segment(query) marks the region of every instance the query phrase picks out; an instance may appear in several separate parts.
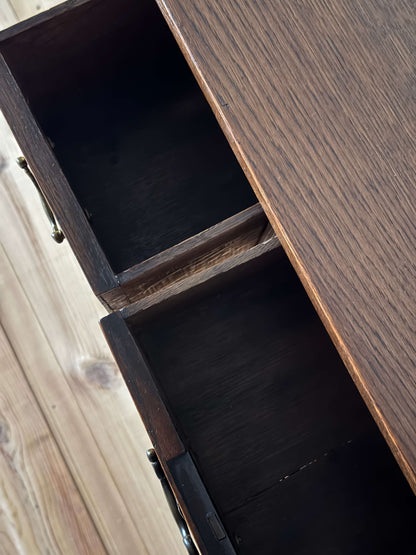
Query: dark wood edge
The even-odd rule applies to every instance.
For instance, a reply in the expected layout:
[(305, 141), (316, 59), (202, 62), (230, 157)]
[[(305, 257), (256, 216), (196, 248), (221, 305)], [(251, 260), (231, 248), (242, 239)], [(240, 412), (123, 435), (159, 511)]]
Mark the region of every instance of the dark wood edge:
[(118, 286), (118, 282), (84, 214), (63, 173), (55, 156), (37, 123), (3, 57), (0, 54), (0, 106), (25, 157), (44, 194), (47, 199), (96, 296)]
[(119, 312), (115, 312), (103, 318), (100, 322), (103, 332), (130, 392), (157, 453), (164, 459), (169, 460), (184, 452), (184, 448), (169, 414), (163, 401), (148, 365), (122, 317)]
[(119, 286), (115, 288), (105, 292), (99, 295), (98, 297), (109, 313), (114, 310), (118, 310), (126, 306), (131, 303), (131, 301), (122, 289), (123, 288)]
[(158, 390), (149, 368), (143, 356), (120, 313), (115, 312), (103, 318), (100, 322), (104, 334), (130, 392), (173, 491), (190, 529), (202, 553), (224, 555), (236, 555), (227, 535), (224, 530), (224, 536), (217, 540), (207, 518), (207, 514), (221, 530), (222, 524), (195, 466), (189, 454), (185, 450)]
[(208, 284), (216, 284), (217, 281), (224, 281), (226, 275), (235, 270), (242, 271), (244, 266), (257, 259), (274, 251), (278, 251), (281, 246), (278, 238), (274, 237), (264, 243), (258, 244), (253, 247), (203, 271), (186, 278), (181, 281), (170, 286), (132, 304), (124, 308), (120, 312), (122, 316), (125, 320), (134, 317), (136, 322), (145, 318), (151, 316), (166, 308), (166, 306), (181, 302), (184, 296), (197, 293), (204, 286)]
[(207, 229), (121, 273), (117, 277), (120, 287), (102, 294), (100, 298), (108, 310), (120, 309), (172, 284), (186, 278), (189, 274), (203, 271), (203, 265), (214, 264), (209, 257), (214, 255), (217, 263), (221, 260), (231, 257), (236, 251), (250, 248), (259, 242), (259, 238), (266, 241), (267, 237), (263, 237), (265, 229), (270, 225), (260, 205), (256, 204)]
[(245, 228), (253, 226), (258, 222), (260, 226), (263, 219), (266, 227), (268, 221), (260, 204), (256, 204), (236, 214), (168, 249), (120, 273), (117, 277), (121, 285), (129, 283), (138, 278), (143, 279), (150, 279), (155, 274), (161, 272), (173, 262), (183, 265), (188, 259), (193, 258), (204, 251), (208, 250), (212, 246), (220, 243), (240, 234)]
[(31, 28), (48, 21), (79, 7), (86, 3), (90, 3), (92, 0), (69, 0), (48, 9), (27, 19), (17, 23), (1, 31), (0, 32), (0, 43), (5, 41)]
[(183, 514), (201, 553), (209, 555), (237, 555), (224, 528), (193, 461), (189, 453), (185, 452), (162, 465)]

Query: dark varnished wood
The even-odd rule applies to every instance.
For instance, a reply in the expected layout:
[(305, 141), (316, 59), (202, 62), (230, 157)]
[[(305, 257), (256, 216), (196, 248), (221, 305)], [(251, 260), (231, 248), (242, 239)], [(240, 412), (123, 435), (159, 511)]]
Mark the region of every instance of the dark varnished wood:
[[(158, 254), (118, 275), (118, 279), (122, 290), (127, 297), (130, 303), (134, 302), (187, 277), (191, 276), (234, 256), (237, 253), (246, 251), (251, 247), (274, 236), (274, 232), (269, 234), (266, 230), (270, 227), (262, 207), (258, 204), (225, 220), (169, 249)], [(123, 302), (124, 307), (127, 302)]]
[(117, 281), (88, 223), (86, 218), (75, 197), (64, 175), (48, 142), (38, 126), (32, 113), (6, 63), (0, 53), (0, 106), (41, 188), (65, 232), (65, 236), (68, 240), (95, 293), (99, 294), (117, 286)]
[(207, 515), (215, 514), (215, 509), (193, 463), (185, 450), (166, 406), (154, 377), (120, 313), (114, 312), (102, 319), (100, 323), (108, 343), (114, 355), (155, 449), (177, 500), (202, 553), (208, 555), (212, 553), (215, 545), (215, 552), (231, 555), (234, 551), (228, 537), (215, 538), (207, 519)]
[(190, 298), (195, 294), (198, 295), (203, 288), (207, 287), (211, 289), (227, 280), (229, 275), (232, 277), (235, 272), (242, 273), (246, 265), (268, 253), (276, 251), (280, 246), (279, 240), (275, 236), (266, 241), (222, 261), (215, 265), (207, 267), (205, 270), (191, 275), (175, 283), (125, 307), (120, 312), (125, 320), (129, 319), (130, 323), (138, 319), (143, 320), (150, 317), (155, 317), (159, 310), (166, 310), (167, 306), (173, 307), (179, 304), (183, 301), (183, 297)]
[(96, 5), (99, 0), (68, 0), (46, 10), (43, 10), (39, 13), (27, 19), (22, 20), (11, 26), (1, 30), (0, 35), (0, 40), (4, 41), (12, 38), (45, 22), (62, 21), (60, 18), (65, 14), (74, 14), (79, 15), (80, 12), (74, 12), (74, 9), (81, 8), (86, 4), (93, 5), (94, 1)]
[(183, 507), (189, 514), (196, 533), (198, 537), (198, 544), (201, 555), (235, 555), (235, 551), (230, 540), (225, 531), (201, 479), (193, 461), (188, 453), (185, 453), (167, 462), (166, 466), (168, 474), (175, 485), (175, 492)]
[[(239, 507), (226, 516), (238, 540), (238, 552), (242, 554), (294, 554), (309, 555), (314, 552), (324, 555), (337, 553), (375, 555), (399, 553), (403, 555), (413, 555), (415, 547), (413, 524), (416, 509), (405, 511), (390, 510), (391, 506), (415, 505), (414, 497), (403, 476), (398, 470), (391, 472), (394, 460), (381, 434), (368, 433), (328, 451), (308, 461), (300, 469), (296, 469), (292, 474), (282, 477), (279, 483), (250, 500), (247, 506)], [(366, 514), (361, 513), (363, 491), (369, 500), (370, 511)], [(299, 503), (300, 491), (307, 492)], [(386, 507), (389, 513), (388, 519), (384, 514)], [(340, 488), (340, 475), (344, 481)]]
[(179, 455), (184, 452), (183, 446), (172, 423), (147, 364), (119, 312), (113, 312), (100, 322), (109, 345), (117, 361), (124, 378), (133, 398), (153, 444), (157, 451), (163, 455), (164, 459), (168, 460)]
[[(136, 69), (163, 49), (164, 44), (159, 39), (158, 31), (153, 25), (162, 22), (153, 2), (147, 0), (133, 4), (127, 0), (118, 0), (117, 9), (111, 0), (70, 0), (0, 32), (0, 49), (11, 67), (16, 79), (36, 112), (42, 115), (49, 105), (78, 97), (82, 89), (88, 89), (115, 69), (114, 64), (122, 52), (126, 61), (136, 59)], [(148, 41), (148, 50), (135, 50), (135, 30)], [(26, 63), (28, 53), (32, 54), (30, 64)], [(123, 66), (124, 60), (119, 59), (119, 63)], [(73, 40), (75, 32), (78, 40)]]
[(117, 280), (120, 286), (102, 294), (100, 299), (110, 310), (120, 309), (145, 297), (153, 294), (173, 284), (198, 273), (256, 245), (274, 237), (274, 233), (260, 205), (257, 204), (166, 250), (141, 263), (135, 265), (117, 276)]
[[(87, 214), (90, 226), (114, 274), (118, 274), (210, 227), (255, 203), (256, 199), (218, 124), (155, 3), (151, 0), (135, 3), (129, 0), (72, 3), (72, 9), (58, 10), (53, 18), (35, 18), (32, 24), (19, 26), (18, 31), (0, 34), (0, 48), (42, 131), (48, 138), (56, 158), (82, 210)], [(114, 292), (103, 295), (108, 304), (114, 297)], [(81, 246), (68, 236), (75, 251)], [(7, 110), (8, 117), (12, 120), (15, 112)], [(91, 248), (86, 240), (83, 252)], [(68, 206), (68, 220), (73, 212)], [(65, 232), (66, 220), (61, 222)], [(54, 206), (55, 194), (50, 201)]]
[[(404, 553), (411, 553), (415, 547), (411, 524), (416, 513), (414, 497), (305, 293), (293, 269), (274, 238), (136, 303), (121, 311), (132, 336), (142, 352), (185, 448), (189, 451), (238, 553), (305, 553), (306, 545), (310, 553), (378, 553), (386, 541), (400, 536)], [(134, 377), (135, 369), (131, 367), (128, 375)], [(389, 485), (383, 488), (382, 480), (389, 480)]]
[(413, 2), (358, 2), (319, 1), (311, 3), (274, 1), (215, 2), (202, 0), (190, 4), (182, 0), (157, 0), (261, 202), (351, 374), (413, 488), (416, 488), (416, 323), (415, 137), (415, 8)]

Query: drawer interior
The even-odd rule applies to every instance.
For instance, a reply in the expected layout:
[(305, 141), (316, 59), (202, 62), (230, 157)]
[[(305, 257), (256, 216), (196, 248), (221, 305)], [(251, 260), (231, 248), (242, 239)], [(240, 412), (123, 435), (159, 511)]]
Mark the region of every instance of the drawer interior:
[(287, 258), (279, 247), (273, 250), (258, 245), (252, 249), (259, 255), (237, 255), (241, 263), (222, 265), (188, 289), (166, 293), (154, 303), (148, 299), (124, 311), (127, 325), (147, 360), (185, 445), (190, 452), (238, 553), (286, 554), (335, 553), (346, 554), (413, 553), (416, 545), (413, 528), (416, 507), (413, 495), (389, 449), (359, 394)]
[(134, 302), (201, 272), (241, 252), (245, 252), (253, 246), (264, 242), (275, 237), (274, 232), (265, 214), (260, 205), (257, 204), (231, 217), (167, 250), (162, 252), (118, 275), (119, 282), (130, 303)]
[(256, 199), (211, 110), (154, 0), (130, 1), (92, 0), (72, 7), (58, 16), (33, 26), (2, 43), (1, 50), (43, 131), (50, 141), (56, 156), (81, 206), (85, 210), (95, 234), (115, 273), (119, 273), (254, 204)]

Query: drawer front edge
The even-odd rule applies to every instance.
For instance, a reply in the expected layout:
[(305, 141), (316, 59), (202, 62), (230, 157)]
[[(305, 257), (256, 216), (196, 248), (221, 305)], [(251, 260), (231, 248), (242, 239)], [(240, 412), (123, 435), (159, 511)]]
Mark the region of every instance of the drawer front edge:
[(236, 553), (218, 515), (189, 453), (186, 452), (166, 462), (167, 463), (168, 477), (176, 494), (180, 499), (180, 504), (184, 509), (185, 516), (189, 515), (192, 521), (193, 526), (197, 531), (201, 544), (201, 552), (208, 555), (235, 555)]
[(37, 123), (21, 91), (4, 58), (0, 52), (0, 107), (39, 185), (59, 223), (70, 245), (96, 296), (119, 286), (116, 278), (81, 208), (66, 179), (52, 150)]

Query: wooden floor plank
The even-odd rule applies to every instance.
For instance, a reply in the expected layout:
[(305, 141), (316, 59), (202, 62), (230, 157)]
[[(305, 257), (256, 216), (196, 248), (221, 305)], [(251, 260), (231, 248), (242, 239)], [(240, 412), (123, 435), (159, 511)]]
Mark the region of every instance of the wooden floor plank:
[(13, 7), (9, 0), (0, 0), (0, 29), (5, 28), (14, 24), (19, 20)]
[[(12, 7), (19, 21), (30, 17), (36, 14), (51, 8), (56, 5), (61, 3), (64, 0), (7, 0)], [(2, 3), (5, 0), (1, 0)]]
[(61, 553), (84, 553), (105, 554), (101, 541), (39, 407), (26, 381), (22, 370), (2, 328), (0, 328), (0, 373), (1, 377), (0, 410), (0, 470), (1, 482), (0, 503), (2, 550), (7, 546), (9, 553), (12, 546), (16, 551), (30, 554)]

